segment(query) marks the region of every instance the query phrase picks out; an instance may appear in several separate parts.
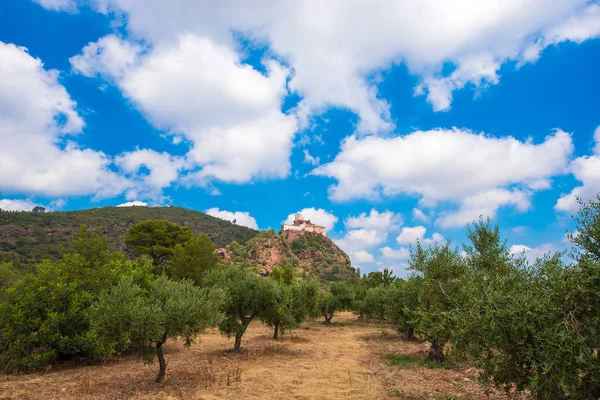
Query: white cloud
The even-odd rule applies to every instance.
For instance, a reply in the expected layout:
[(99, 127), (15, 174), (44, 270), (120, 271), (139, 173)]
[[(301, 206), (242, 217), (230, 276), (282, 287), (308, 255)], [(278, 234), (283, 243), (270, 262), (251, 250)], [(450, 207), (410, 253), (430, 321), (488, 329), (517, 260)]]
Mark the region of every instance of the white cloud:
[(564, 194), (557, 202), (555, 206), (555, 210), (574, 213), (580, 208), (575, 196), (579, 196), (584, 202), (593, 198), (600, 192), (600, 126), (598, 126), (594, 133), (595, 146), (593, 150), (593, 154), (589, 156), (582, 156), (571, 161), (570, 169), (577, 180), (583, 183), (583, 185), (576, 187), (568, 194)]
[(374, 229), (386, 233), (398, 227), (402, 224), (402, 217), (400, 214), (389, 211), (379, 212), (372, 208), (368, 215), (364, 212), (355, 217), (350, 217), (345, 220), (346, 227), (352, 229), (361, 228)]
[(127, 42), (115, 35), (109, 35), (99, 39), (97, 42), (91, 42), (83, 48), (81, 54), (70, 58), (72, 69), (85, 76), (91, 77), (99, 75), (108, 79), (113, 79), (117, 80), (122, 79), (126, 71), (137, 63), (139, 55), (142, 53), (143, 49), (139, 44)]
[(529, 263), (533, 264), (539, 258), (548, 253), (553, 253), (558, 250), (553, 244), (549, 243), (545, 243), (537, 247), (531, 248), (525, 245), (521, 244), (512, 245), (509, 249), (509, 252), (514, 255), (519, 255), (524, 254), (527, 259)]
[(127, 202), (117, 205), (116, 207), (131, 207), (135, 206), (140, 207), (148, 207), (148, 204), (145, 202), (137, 200), (133, 201)]
[(581, 12), (548, 29), (523, 51), (521, 55), (521, 64), (528, 62), (534, 62), (538, 60), (543, 49), (549, 46), (558, 44), (562, 42), (568, 42), (581, 43), (587, 40), (600, 37), (600, 5), (596, 3), (592, 3)]
[(111, 160), (105, 154), (78, 146), (72, 139), (83, 130), (84, 122), (76, 109), (76, 105), (59, 81), (58, 70), (45, 70), (42, 61), (29, 55), (25, 48), (0, 42), (0, 137), (0, 159), (2, 163), (0, 170), (0, 191), (16, 193), (41, 194), (53, 196), (84, 195), (92, 194), (98, 197), (106, 197), (121, 193), (128, 184), (126, 180), (110, 170)]
[(345, 219), (344, 223), (347, 229), (343, 237), (335, 241), (337, 245), (349, 254), (352, 262), (361, 263), (373, 262), (376, 260), (368, 250), (385, 242), (392, 231), (399, 229), (402, 223), (402, 215), (389, 211), (380, 212), (372, 208), (368, 214), (364, 212), (356, 216), (351, 216)]
[(67, 204), (67, 200), (60, 198), (50, 202), (49, 206), (48, 204), (48, 209), (52, 211), (60, 210)]
[(257, 178), (283, 178), (289, 175), (292, 143), (297, 127), (296, 117), (281, 113), (282, 100), (286, 92), (286, 81), (290, 71), (274, 60), (265, 61), (267, 76), (241, 62), (238, 54), (206, 37), (185, 34), (172, 44), (159, 44), (143, 53), (139, 45), (129, 43), (112, 35), (90, 44), (83, 49), (82, 54), (70, 59), (74, 70), (88, 76), (101, 75), (115, 81), (124, 93), (146, 116), (153, 125), (177, 136), (183, 135), (193, 145), (186, 156), (189, 170), (185, 182), (206, 186), (212, 180), (239, 183), (245, 183)]
[(418, 222), (422, 222), (427, 223), (430, 221), (430, 217), (427, 215), (421, 210), (417, 208), (413, 208), (413, 219)]
[(428, 76), (424, 78), (421, 84), (416, 87), (415, 91), (415, 95), (421, 95), (427, 92), (427, 100), (433, 107), (434, 111), (447, 111), (451, 107), (453, 91), (464, 88), (469, 82), (479, 88), (492, 84), (497, 84), (499, 80), (497, 72), (500, 68), (500, 62), (494, 59), (493, 55), (488, 53), (483, 53), (466, 57), (457, 61), (457, 66), (456, 70), (446, 77), (434, 77)]
[[(302, 214), (304, 218), (311, 221), (312, 223), (320, 225), (325, 227), (328, 231), (332, 229), (338, 221), (338, 217), (327, 211), (323, 209), (316, 209), (313, 207), (309, 208), (305, 208), (297, 212)], [(296, 212), (288, 215), (288, 217), (281, 223), (288, 224), (292, 224), (294, 220)]]
[(380, 249), (381, 252), (383, 257), (387, 259), (398, 259), (405, 260), (409, 258), (410, 257), (410, 253), (409, 249), (405, 247), (401, 247), (395, 250), (388, 246), (385, 246)]
[(483, 211), (487, 214), (494, 214), (498, 207), (508, 204), (516, 205), (519, 210), (524, 210), (528, 204), (527, 193), (549, 187), (549, 178), (555, 175), (565, 173), (573, 147), (570, 135), (560, 130), (546, 137), (544, 142), (536, 144), (531, 141), (522, 142), (512, 137), (495, 138), (455, 128), (451, 130), (418, 131), (408, 135), (385, 138), (371, 136), (361, 139), (351, 136), (343, 142), (341, 151), (332, 162), (324, 164), (313, 170), (313, 174), (337, 179), (337, 183), (330, 188), (330, 199), (337, 201), (345, 201), (358, 198), (376, 199), (382, 196), (405, 194), (419, 197), (422, 205), (431, 207), (441, 201), (461, 204), (460, 216), (442, 218), (440, 222), (448, 227)]
[(6, 199), (0, 199), (0, 210), (7, 211), (31, 211), (35, 207), (39, 205), (30, 200)]
[(129, 199), (140, 197), (147, 197), (155, 199), (160, 198), (163, 189), (168, 187), (179, 178), (179, 172), (185, 167), (185, 160), (181, 157), (174, 157), (165, 152), (161, 153), (146, 149), (138, 149), (134, 151), (124, 153), (115, 158), (115, 163), (124, 175), (130, 178), (132, 182), (135, 182), (134, 187), (128, 190), (126, 197)]
[(365, 250), (357, 250), (359, 251), (352, 252), (351, 257), (358, 263), (371, 263), (375, 261), (375, 260), (372, 254), (371, 254)]
[(39, 4), (43, 7), (49, 10), (56, 11), (66, 11), (73, 12), (77, 10), (77, 0), (32, 0)]
[(348, 230), (342, 239), (337, 240), (338, 245), (346, 251), (353, 252), (360, 250), (369, 249), (386, 241), (390, 232), (398, 229), (402, 223), (402, 219), (401, 215), (390, 211), (379, 212), (372, 208), (368, 214), (363, 212), (359, 215), (346, 218), (345, 225)]
[(404, 227), (398, 236), (397, 235), (396, 241), (400, 244), (414, 244), (418, 240), (422, 241), (427, 230), (424, 226), (416, 226), (414, 227)]
[(445, 214), (436, 220), (436, 224), (443, 227), (460, 227), (477, 220), (480, 216), (494, 218), (499, 207), (510, 205), (515, 206), (518, 211), (523, 212), (528, 210), (531, 205), (529, 197), (530, 193), (517, 190), (496, 189), (497, 188), (472, 196), (466, 197), (463, 201), (458, 211)]
[(427, 245), (432, 244), (436, 242), (444, 242), (444, 237), (438, 233), (434, 233), (430, 239), (425, 237), (427, 230), (424, 226), (415, 226), (413, 227), (404, 227), (399, 234), (396, 239), (397, 243), (405, 245), (410, 244), (416, 244), (417, 239), (421, 244)]
[[(446, 77), (440, 74), (425, 76), (415, 90), (415, 95), (422, 95), (427, 93), (427, 99), (435, 111), (447, 111), (451, 105), (453, 92), (463, 88), (469, 84), (474, 85), (478, 92), (488, 86), (500, 82), (498, 72), (503, 64), (511, 60), (516, 60), (519, 66), (529, 62), (535, 62), (546, 47), (568, 41), (578, 43), (600, 36), (600, 5), (592, 3), (585, 7), (581, 7), (570, 14), (566, 14), (567, 18), (545, 26), (535, 34), (531, 33), (522, 37), (520, 43), (494, 43), (495, 47), (480, 49), (476, 52), (464, 54), (453, 60), (456, 69)], [(559, 8), (564, 4), (557, 4)], [(577, 8), (577, 4), (572, 5)], [(533, 18), (528, 21), (533, 22)]]
[(306, 150), (303, 150), (304, 155), (304, 159), (303, 162), (314, 166), (318, 166), (320, 163), (320, 158), (318, 157), (314, 157), (310, 155), (308, 150), (304, 149)]
[(343, 238), (337, 241), (337, 242), (340, 247), (349, 251), (353, 251), (357, 249), (361, 249), (370, 248), (376, 245), (380, 244), (386, 240), (386, 236), (373, 229), (354, 229), (347, 232)]
[[(257, 43), (269, 45), (270, 50), (285, 60), (295, 70), (288, 87), (303, 96), (297, 112), (306, 124), (309, 116), (334, 106), (346, 108), (359, 115), (358, 132), (380, 132), (393, 128), (389, 113), (389, 104), (378, 96), (376, 75), (395, 64), (404, 63), (412, 73), (422, 79), (417, 93), (426, 94), (436, 110), (443, 110), (450, 106), (453, 91), (475, 84), (479, 91), (487, 85), (498, 83), (500, 66), (512, 60), (519, 62), (535, 60), (540, 51), (549, 45), (569, 40), (578, 42), (598, 36), (598, 5), (585, 0), (517, 0), (495, 1), (461, 0), (450, 1), (436, 0), (415, 1), (381, 0), (367, 3), (359, 0), (294, 0), (275, 2), (262, 0), (206, 2), (191, 0), (180, 0), (176, 7), (165, 1), (96, 0), (98, 8), (107, 13), (125, 13), (128, 31), (157, 46), (175, 42), (185, 32), (207, 38), (231, 49), (237, 45), (231, 32), (242, 33)], [(442, 74), (443, 67), (449, 64), (456, 68), (448, 74)]]
[(245, 226), (254, 229), (258, 230), (258, 226), (255, 218), (251, 216), (248, 212), (238, 212), (240, 211), (232, 212), (223, 210), (219, 210), (219, 208), (211, 208), (207, 210), (206, 209), (205, 213), (212, 216), (233, 222), (235, 220), (237, 225)]

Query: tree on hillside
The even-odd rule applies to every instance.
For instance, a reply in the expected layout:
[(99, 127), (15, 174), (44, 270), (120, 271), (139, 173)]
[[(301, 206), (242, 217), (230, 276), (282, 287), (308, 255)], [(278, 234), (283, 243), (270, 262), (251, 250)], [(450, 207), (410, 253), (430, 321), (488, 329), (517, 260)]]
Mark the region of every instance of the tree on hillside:
[(2, 290), (10, 286), (17, 278), (19, 274), (17, 269), (13, 267), (12, 263), (0, 263), (0, 301), (2, 298)]
[(137, 352), (147, 360), (152, 360), (155, 353), (159, 363), (159, 370), (155, 382), (160, 382), (165, 378), (166, 364), (162, 347), (167, 340), (181, 337), (189, 348), (195, 337), (211, 326), (216, 326), (223, 318), (222, 309), (226, 299), (225, 292), (217, 288), (206, 289), (195, 286), (191, 280), (174, 281), (164, 276), (159, 277), (148, 292), (144, 291), (130, 279), (123, 279), (111, 290), (100, 295), (97, 303), (91, 307), (91, 323), (93, 331), (105, 341), (105, 355), (109, 356), (124, 348), (130, 348)]
[(347, 284), (343, 282), (332, 282), (329, 287), (329, 290), (319, 292), (317, 303), (319, 311), (324, 318), (324, 324), (329, 325), (333, 317), (336, 312), (350, 309), (353, 305), (355, 295), (353, 289)]
[(268, 276), (271, 279), (273, 279), (283, 284), (291, 285), (294, 279), (294, 270), (289, 264), (283, 264), (278, 266), (273, 267)]
[(419, 294), (419, 301), (414, 316), (414, 329), (423, 335), (431, 343), (428, 360), (441, 362), (445, 360), (444, 350), (445, 344), (451, 339), (452, 325), (452, 320), (449, 316), (450, 312), (457, 307), (457, 294), (460, 287), (460, 280), (465, 271), (466, 266), (457, 248), (452, 248), (450, 243), (435, 244), (425, 250), (418, 241), (415, 250), (411, 252), (411, 257), (409, 261), (409, 268), (419, 273), (422, 277)]
[(99, 265), (105, 263), (110, 257), (121, 253), (115, 253), (112, 249), (107, 236), (103, 234), (101, 228), (90, 229), (85, 225), (81, 225), (79, 231), (74, 237), (71, 243), (71, 246), (67, 248), (65, 254), (78, 254), (84, 258), (90, 265)]
[(177, 244), (173, 250), (173, 255), (169, 263), (168, 270), (168, 275), (174, 278), (181, 279), (191, 279), (198, 284), (204, 274), (220, 262), (220, 257), (216, 252), (216, 246), (206, 234), (201, 235), (192, 237), (186, 242), (181, 244)]
[(220, 332), (228, 337), (235, 337), (233, 352), (240, 352), (242, 338), (249, 324), (256, 318), (260, 318), (267, 310), (271, 310), (274, 306), (275, 300), (275, 281), (260, 277), (257, 273), (256, 268), (246, 265), (232, 265), (227, 267), (213, 269), (206, 275), (202, 282), (203, 286), (224, 288), (229, 295), (230, 299), (224, 309), (224, 318), (219, 325)]
[(230, 257), (232, 262), (237, 263), (242, 263), (248, 261), (248, 250), (245, 245), (241, 244), (234, 240), (230, 243), (226, 245), (225, 249)]
[(125, 239), (126, 245), (135, 253), (139, 255), (146, 255), (150, 256), (157, 272), (163, 273), (167, 263), (173, 255), (175, 246), (179, 244), (184, 244), (192, 238), (193, 234), (189, 228), (180, 226), (166, 220), (147, 220), (136, 224), (131, 227)]

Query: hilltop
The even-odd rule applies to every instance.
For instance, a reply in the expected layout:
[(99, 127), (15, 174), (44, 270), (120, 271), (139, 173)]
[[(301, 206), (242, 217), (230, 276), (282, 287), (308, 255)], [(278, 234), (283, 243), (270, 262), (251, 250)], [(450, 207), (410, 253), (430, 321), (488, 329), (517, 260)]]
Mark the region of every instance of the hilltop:
[(95, 228), (100, 227), (117, 250), (124, 250), (124, 238), (131, 225), (144, 220), (155, 219), (164, 219), (182, 225), (186, 225), (195, 233), (206, 233), (218, 247), (222, 247), (233, 241), (244, 244), (258, 233), (256, 230), (234, 224), (228, 221), (213, 217), (204, 213), (180, 207), (104, 207), (93, 209), (61, 212), (16, 212), (0, 211), (0, 262), (11, 261), (17, 266), (26, 267), (34, 264), (45, 258), (56, 258), (60, 256), (63, 246), (69, 246), (73, 236), (82, 224)]
[(319, 234), (308, 232), (295, 235), (287, 235), (283, 233), (276, 234), (273, 230), (261, 232), (250, 240), (245, 246), (241, 246), (236, 243), (229, 244), (222, 255), (234, 262), (248, 262), (258, 265), (267, 274), (274, 266), (288, 265), (292, 267), (301, 275), (307, 275), (315, 277), (323, 281), (337, 281), (346, 280), (354, 275), (358, 277), (358, 272), (351, 265), (349, 256), (327, 237)]

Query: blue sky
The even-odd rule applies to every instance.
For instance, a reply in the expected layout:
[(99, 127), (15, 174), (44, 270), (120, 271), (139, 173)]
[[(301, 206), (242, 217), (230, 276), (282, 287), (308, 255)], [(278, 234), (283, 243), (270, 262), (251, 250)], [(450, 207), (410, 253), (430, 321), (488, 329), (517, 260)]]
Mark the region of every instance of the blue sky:
[(566, 247), (563, 234), (572, 226), (569, 216), (576, 211), (575, 194), (588, 200), (600, 191), (600, 3), (586, 0), (452, 1), (280, 1), (204, 1), (57, 0), (20, 0), (0, 2), (0, 209), (28, 210), (37, 205), (64, 210), (142, 202), (146, 205), (181, 205), (261, 229), (278, 228), (292, 213), (303, 211), (305, 216), (328, 227), (328, 233), (364, 272), (389, 267), (404, 276), (409, 244), (419, 239), (427, 243), (447, 238), (458, 244), (464, 241), (465, 224), (483, 214), (498, 222), (514, 251), (525, 250), (529, 258)]

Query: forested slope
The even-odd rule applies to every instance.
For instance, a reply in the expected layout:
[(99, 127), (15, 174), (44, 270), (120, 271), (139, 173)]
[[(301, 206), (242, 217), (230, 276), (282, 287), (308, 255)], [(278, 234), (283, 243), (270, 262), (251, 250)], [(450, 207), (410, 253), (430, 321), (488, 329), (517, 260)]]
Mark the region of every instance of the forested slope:
[(62, 252), (61, 247), (69, 244), (74, 234), (82, 224), (95, 228), (100, 226), (115, 248), (121, 250), (125, 249), (123, 241), (128, 229), (137, 222), (152, 219), (164, 219), (182, 225), (186, 225), (195, 233), (205, 233), (214, 241), (217, 246), (222, 247), (235, 240), (240, 243), (245, 243), (257, 234), (256, 230), (234, 224), (228, 221), (213, 217), (204, 213), (180, 207), (104, 207), (94, 209), (63, 212), (16, 212), (0, 211), (0, 261), (11, 261), (17, 266), (26, 267), (34, 264), (44, 258), (57, 258)]

